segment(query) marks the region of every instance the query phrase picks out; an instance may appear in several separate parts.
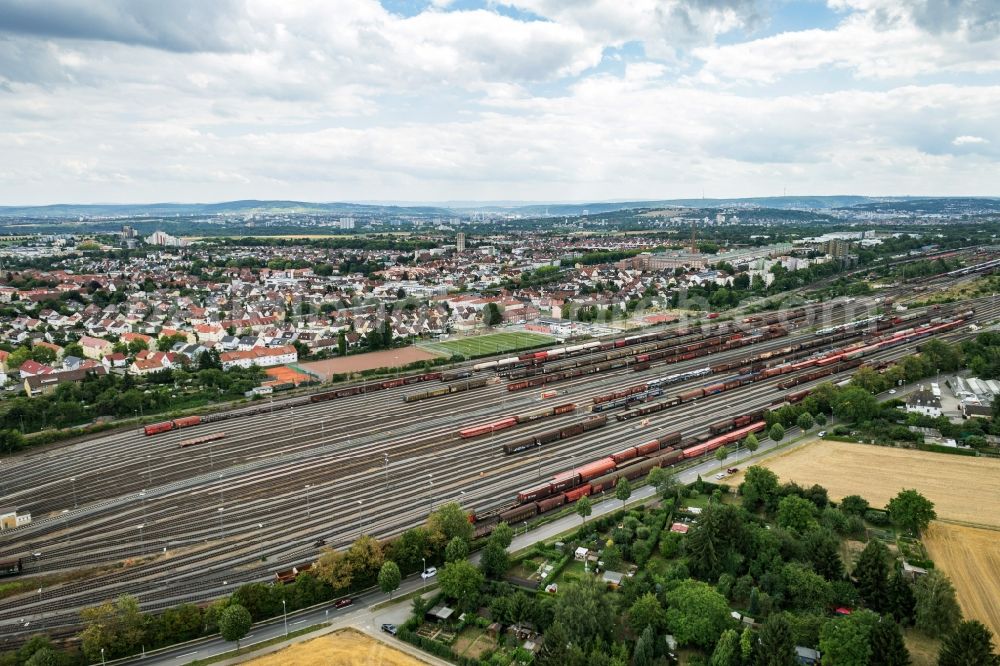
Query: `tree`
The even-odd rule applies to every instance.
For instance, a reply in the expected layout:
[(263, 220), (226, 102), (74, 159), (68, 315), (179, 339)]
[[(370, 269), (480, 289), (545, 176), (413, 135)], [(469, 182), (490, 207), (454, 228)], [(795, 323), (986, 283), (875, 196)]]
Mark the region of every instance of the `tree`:
[(667, 593), (667, 624), (679, 643), (709, 649), (716, 643), (730, 620), (730, 610), (726, 598), (713, 588), (704, 582), (689, 579), (683, 581)]
[(960, 622), (954, 630), (946, 636), (942, 644), (937, 666), (1000, 666), (1000, 658), (994, 650), (991, 631), (979, 621), (972, 620)]
[(768, 618), (761, 630), (756, 651), (755, 662), (756, 666), (794, 666), (797, 662), (794, 650), (795, 644), (790, 624), (783, 614), (774, 614)]
[(912, 622), (915, 610), (915, 598), (911, 584), (904, 576), (901, 570), (897, 568), (889, 581), (888, 594), (888, 610), (897, 622), (904, 624)]
[(869, 662), (870, 666), (910, 666), (910, 656), (904, 642), (902, 633), (898, 624), (890, 616), (882, 616), (872, 629), (870, 637), (871, 655)]
[(785, 429), (780, 423), (776, 423), (772, 425), (769, 431), (769, 436), (773, 441), (777, 442), (783, 439), (785, 435)]
[(961, 621), (961, 612), (957, 602), (954, 589), (948, 578), (940, 570), (932, 569), (928, 574), (921, 576), (917, 581), (914, 588), (915, 604), (915, 627), (932, 637), (941, 637), (950, 632)]
[(815, 423), (813, 417), (807, 412), (803, 412), (797, 419), (796, 423), (800, 429), (804, 432), (808, 431), (813, 427)]
[(350, 587), (353, 581), (352, 563), (348, 560), (346, 552), (326, 548), (320, 556), (314, 567), (315, 574), (318, 579), (330, 585), (334, 591), (345, 590)]
[(741, 666), (740, 643), (740, 636), (734, 629), (727, 629), (722, 634), (712, 653), (711, 657), (709, 661), (709, 666)]
[(563, 666), (568, 663), (570, 638), (565, 626), (557, 620), (544, 633), (545, 640), (536, 660), (538, 666)]
[(648, 483), (653, 486), (664, 500), (675, 497), (682, 486), (676, 477), (676, 475), (661, 467), (655, 467), (650, 472), (647, 478)]
[(796, 495), (788, 495), (780, 500), (778, 505), (777, 520), (778, 525), (800, 534), (804, 534), (816, 524), (816, 507), (812, 502)]
[(597, 639), (609, 637), (615, 625), (615, 616), (607, 598), (605, 588), (596, 577), (589, 577), (570, 583), (561, 589), (553, 611), (553, 622), (562, 624), (568, 635), (568, 640), (576, 644), (588, 646)]
[(748, 468), (739, 489), (740, 493), (743, 497), (743, 506), (752, 511), (756, 510), (762, 505), (770, 503), (776, 495), (779, 487), (777, 475), (769, 469), (755, 465)]
[(381, 567), (378, 576), (378, 584), (382, 592), (390, 595), (391, 600), (392, 594), (399, 586), (402, 578), (400, 570), (397, 564), (390, 560), (386, 560)]
[(870, 507), (868, 501), (857, 495), (850, 495), (843, 498), (839, 506), (840, 510), (847, 514), (863, 517)]
[(512, 527), (507, 522), (500, 522), (494, 529), (490, 536), (490, 540), (499, 544), (505, 549), (509, 548), (513, 540), (514, 534)]
[(793, 562), (785, 565), (781, 570), (781, 577), (784, 583), (786, 601), (789, 606), (799, 610), (823, 613), (829, 605), (832, 597), (832, 588), (830, 583), (819, 574), (810, 569), (807, 565)]
[(744, 447), (752, 453), (753, 452), (757, 451), (759, 447), (759, 443), (758, 439), (754, 433), (750, 433), (744, 440)]
[(855, 423), (871, 420), (878, 414), (880, 408), (877, 399), (870, 393), (862, 388), (854, 386), (850, 386), (833, 394), (831, 405), (834, 415), (846, 422)]
[(487, 303), (485, 314), (484, 312), (484, 317), (486, 325), (492, 327), (502, 323), (502, 315), (497, 304), (493, 302)]
[(654, 593), (648, 592), (636, 600), (628, 610), (628, 625), (636, 635), (641, 634), (648, 628), (652, 628), (654, 632), (659, 632), (666, 623), (666, 615), (659, 601)]
[(58, 666), (63, 661), (58, 653), (50, 647), (43, 647), (33, 653), (31, 657), (24, 662), (24, 666)]
[(469, 552), (469, 544), (460, 537), (456, 536), (449, 541), (445, 549), (445, 561), (448, 562), (467, 559)]
[(819, 648), (824, 666), (868, 666), (872, 652), (870, 639), (873, 627), (879, 620), (879, 615), (867, 610), (859, 610), (845, 617), (832, 619), (824, 623), (820, 632)]
[(861, 553), (854, 570), (854, 575), (857, 580), (857, 588), (862, 599), (867, 607), (880, 612), (886, 609), (888, 605), (888, 580), (890, 555), (886, 546), (876, 539), (872, 539)]
[(615, 488), (615, 497), (619, 500), (623, 502), (623, 508), (630, 497), (632, 493), (631, 486), (627, 478), (623, 477), (618, 478)]
[(584, 496), (577, 501), (575, 509), (576, 513), (581, 517), (585, 524), (587, 518), (592, 514), (592, 504), (588, 496)]
[(239, 650), (239, 643), (242, 638), (246, 636), (252, 625), (252, 619), (249, 611), (245, 608), (237, 604), (233, 604), (226, 608), (222, 613), (219, 619), (219, 628), (220, 634), (226, 641), (237, 641), (237, 650)]
[(633, 658), (633, 666), (653, 666), (654, 662), (655, 650), (656, 634), (652, 626), (648, 626), (641, 634), (636, 643)]
[(484, 580), (483, 573), (475, 566), (466, 560), (446, 563), (438, 575), (441, 590), (449, 597), (455, 599), (464, 608), (468, 608), (472, 600), (474, 600)]
[(715, 458), (720, 462), (724, 460), (728, 457), (728, 449), (725, 445), (716, 450)]
[(101, 648), (104, 648), (106, 658), (114, 658), (131, 654), (140, 647), (144, 634), (144, 617), (140, 611), (137, 599), (129, 595), (122, 595), (113, 601), (109, 601), (99, 606), (83, 609), (80, 614), (84, 629), (80, 635), (83, 651), (92, 662), (101, 658)]
[(429, 515), (427, 522), (427, 529), (431, 543), (438, 549), (442, 549), (454, 537), (460, 537), (467, 542), (471, 543), (474, 530), (466, 515), (458, 503), (452, 502), (440, 507)]
[(936, 513), (934, 509), (934, 503), (924, 497), (917, 491), (913, 489), (903, 489), (889, 503), (887, 507), (891, 518), (897, 525), (918, 535), (927, 527), (930, 521), (936, 518)]
[(346, 552), (346, 559), (349, 564), (355, 583), (371, 583), (375, 580), (384, 560), (381, 544), (378, 540), (369, 535), (363, 535), (353, 543)]
[(484, 549), (481, 560), (481, 566), (484, 573), (487, 577), (494, 579), (500, 579), (506, 571), (509, 565), (509, 558), (506, 549), (501, 545), (491, 539)]

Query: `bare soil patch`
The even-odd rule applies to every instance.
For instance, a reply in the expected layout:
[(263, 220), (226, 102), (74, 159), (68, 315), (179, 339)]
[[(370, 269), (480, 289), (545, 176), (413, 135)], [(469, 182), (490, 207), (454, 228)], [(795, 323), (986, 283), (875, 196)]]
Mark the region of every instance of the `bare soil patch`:
[(989, 627), (995, 636), (1000, 636), (1000, 535), (1000, 531), (962, 526), (934, 521), (928, 529), (923, 540), (936, 567), (948, 575), (955, 586), (959, 602), (965, 617), (979, 620)]
[(437, 358), (434, 354), (413, 346), (396, 349), (350, 355), (345, 357), (306, 362), (296, 364), (300, 367), (315, 373), (324, 381), (329, 381), (330, 377), (336, 374), (346, 374), (381, 368), (390, 368), (401, 367), (414, 362), (430, 360)]
[(356, 630), (347, 629), (291, 646), (280, 651), (246, 662), (252, 666), (326, 666), (332, 664), (339, 666), (427, 666), (427, 662), (411, 656)]
[[(783, 482), (794, 481), (802, 485), (819, 484), (827, 488), (832, 499), (838, 500), (847, 495), (857, 494), (865, 498), (875, 507), (882, 507), (903, 488), (914, 488), (933, 501), (939, 518), (977, 525), (1000, 527), (1000, 503), (987, 499), (1000, 497), (1000, 459), (969, 457), (841, 442), (817, 441), (758, 463), (773, 470)], [(727, 481), (737, 487), (742, 479), (742, 471)]]

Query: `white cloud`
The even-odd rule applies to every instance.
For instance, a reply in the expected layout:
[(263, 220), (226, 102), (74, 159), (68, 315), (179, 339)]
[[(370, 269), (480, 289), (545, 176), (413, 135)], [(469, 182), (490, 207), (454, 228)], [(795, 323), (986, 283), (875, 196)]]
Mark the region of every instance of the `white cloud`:
[[(39, 12), (20, 18), (22, 29), (0, 28), (0, 202), (214, 200), (249, 197), (332, 199), (597, 199), (715, 194), (822, 193), (995, 193), (1000, 177), (999, 50), (991, 39), (973, 39), (967, 28), (929, 32), (917, 13), (889, 13), (889, 0), (832, 0), (844, 14), (834, 28), (804, 30), (740, 42), (737, 34), (762, 20), (756, 2), (740, 0), (635, 0), (496, 0), (494, 6), (531, 13), (522, 20), (487, 9), (457, 10), (439, 3), (411, 17), (393, 14), (373, 0), (250, 0), (215, 5), (185, 22), (178, 11), (161, 25), (154, 20), (165, 4), (58, 1), (82, 24), (47, 23)], [(617, 49), (635, 41), (642, 49)]]
[(977, 136), (964, 135), (954, 138), (951, 143), (955, 146), (978, 145), (982, 145), (990, 143), (990, 140)]

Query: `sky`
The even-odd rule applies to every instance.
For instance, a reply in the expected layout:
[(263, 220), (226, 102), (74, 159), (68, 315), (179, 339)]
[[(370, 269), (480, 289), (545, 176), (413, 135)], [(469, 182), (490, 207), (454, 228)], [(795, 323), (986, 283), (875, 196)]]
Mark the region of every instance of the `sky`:
[(593, 201), (664, 198), (844, 194), (881, 195), (1000, 195), (1000, 0), (281, 0), (0, 0), (0, 205), (111, 202), (206, 202), (248, 198), (323, 201)]

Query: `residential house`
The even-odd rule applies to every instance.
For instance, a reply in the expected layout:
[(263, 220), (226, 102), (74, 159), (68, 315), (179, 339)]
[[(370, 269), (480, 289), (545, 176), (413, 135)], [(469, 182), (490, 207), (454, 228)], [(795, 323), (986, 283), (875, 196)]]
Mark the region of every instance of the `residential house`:
[(68, 382), (78, 382), (91, 375), (106, 375), (106, 369), (97, 363), (95, 367), (83, 367), (73, 370), (67, 370), (38, 375), (30, 376), (24, 379), (24, 387), (27, 397), (34, 397), (52, 392), (58, 385)]
[(221, 353), (220, 358), (224, 371), (234, 367), (248, 368), (252, 366), (266, 367), (294, 363), (299, 359), (295, 347), (288, 346), (268, 348), (258, 347), (248, 350), (240, 350)]
[(101, 338), (84, 335), (79, 342), (83, 350), (84, 356), (90, 359), (99, 360), (104, 356), (112, 352), (113, 344), (109, 341)]

